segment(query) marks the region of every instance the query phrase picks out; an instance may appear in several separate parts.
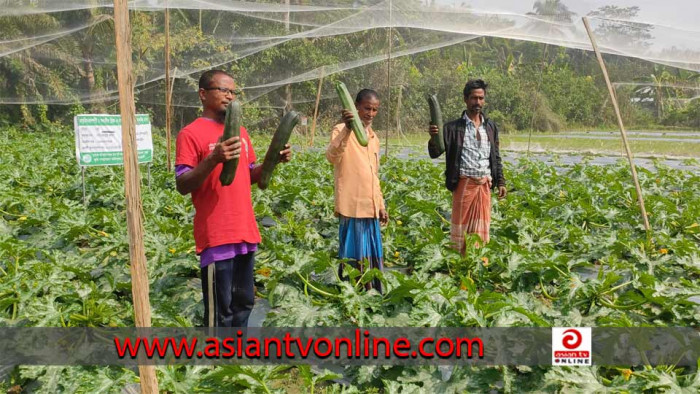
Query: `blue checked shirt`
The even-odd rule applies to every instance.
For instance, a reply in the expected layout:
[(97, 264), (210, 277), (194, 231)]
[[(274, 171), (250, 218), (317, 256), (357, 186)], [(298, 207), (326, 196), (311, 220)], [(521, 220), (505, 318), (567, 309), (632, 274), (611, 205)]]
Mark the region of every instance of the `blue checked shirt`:
[[(484, 125), (484, 118), (480, 113), (481, 121), (478, 131), (473, 121), (465, 113), (464, 117), (466, 120), (466, 129), (463, 148), (461, 153), (460, 168), (460, 176), (479, 177), (490, 176), (490, 170), (489, 159), (491, 147)], [(477, 131), (481, 137), (477, 140)]]

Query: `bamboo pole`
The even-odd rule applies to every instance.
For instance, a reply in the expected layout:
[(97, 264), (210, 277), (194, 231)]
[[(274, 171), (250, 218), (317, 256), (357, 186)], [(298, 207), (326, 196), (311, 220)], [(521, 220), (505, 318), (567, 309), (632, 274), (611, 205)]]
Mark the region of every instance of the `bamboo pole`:
[(402, 135), (402, 128), (400, 114), (402, 106), (402, 101), (403, 85), (399, 85), (399, 90), (397, 100), (396, 124), (397, 135)]
[[(537, 109), (538, 105), (538, 99), (541, 85), (543, 78), (543, 73), (547, 56), (548, 43), (545, 43), (541, 67), (536, 91), (532, 117), (531, 118), (531, 124), (530, 129), (528, 134), (527, 151), (526, 156), (530, 158), (531, 139), (534, 127), (534, 123)], [(551, 34), (551, 29), (549, 31)]]
[[(170, 102), (172, 108), (172, 98), (175, 80), (177, 76), (178, 69), (179, 68), (175, 67), (171, 76), (171, 80), (169, 83), (170, 88), (170, 92), (168, 98)], [(172, 119), (172, 111), (171, 113), (171, 121)]]
[(634, 182), (643, 219), (645, 229), (648, 233), (651, 230), (646, 211), (641, 187), (639, 182), (633, 157), (628, 141), (616, 96), (609, 78), (606, 67), (589, 24), (587, 17), (583, 17), (582, 19), (591, 42), (599, 64), (603, 73), (617, 119), (621, 134), (625, 150), (630, 166)]
[(315, 132), (317, 121), (318, 111), (319, 107), (322, 88), (322, 84), (325, 72), (325, 68), (326, 67), (322, 66), (320, 72), (320, 77), (318, 85), (313, 118), (311, 130), (311, 135), (309, 143), (309, 147), (313, 147), (314, 141)]
[(389, 157), (388, 156), (389, 148), (389, 131), (391, 124), (391, 114), (390, 110), (391, 106), (391, 65), (392, 45), (393, 41), (391, 35), (392, 37), (392, 22), (393, 24), (392, 16), (393, 18), (392, 9), (392, 0), (389, 0), (389, 18), (388, 41), (387, 75), (387, 108), (385, 140), (385, 156)]
[[(136, 147), (135, 124), (134, 83), (132, 67), (131, 33), (127, 0), (114, 0), (114, 18), (120, 106), (122, 129), (123, 159), (124, 163), (127, 227), (129, 239), (130, 269), (131, 273), (135, 323), (136, 327), (151, 327), (151, 316), (149, 300), (149, 287), (143, 238), (143, 214), (141, 200), (140, 179)], [(147, 394), (158, 394), (158, 384), (154, 365), (139, 365), (141, 392)]]
[(165, 77), (166, 93), (165, 91), (166, 99), (165, 107), (166, 123), (165, 127), (166, 137), (166, 145), (167, 167), (168, 172), (172, 171), (171, 148), (171, 134), (172, 112), (172, 104), (171, 100), (172, 94), (172, 86), (170, 82), (171, 77), (170, 72), (171, 65), (170, 58), (170, 14), (168, 6), (168, 1), (166, 0), (165, 5), (165, 49), (164, 47), (165, 55)]

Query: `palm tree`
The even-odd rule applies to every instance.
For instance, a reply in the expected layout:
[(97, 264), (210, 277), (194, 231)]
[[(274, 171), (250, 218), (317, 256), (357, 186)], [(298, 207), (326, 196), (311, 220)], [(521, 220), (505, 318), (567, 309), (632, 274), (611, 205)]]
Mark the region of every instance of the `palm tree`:
[[(79, 73), (79, 63), (66, 48), (64, 38), (34, 41), (35, 45), (14, 51), (0, 58), (0, 88), (5, 94), (5, 98), (10, 98), (7, 102), (20, 104), (20, 112), (26, 124), (34, 124), (34, 118), (27, 103), (42, 103), (49, 97), (61, 100), (68, 100), (72, 93), (71, 84), (71, 77)], [(27, 15), (0, 17), (0, 39), (9, 41), (13, 40), (22, 40), (32, 43), (31, 38), (45, 34), (46, 28), (58, 31), (62, 28), (60, 21), (50, 14), (33, 14)]]
[(89, 102), (93, 112), (104, 113), (105, 111), (104, 103), (99, 100), (103, 93), (104, 86), (97, 86), (94, 61), (95, 57), (95, 48), (112, 48), (112, 44), (114, 40), (114, 26), (112, 16), (101, 12), (101, 8), (93, 7), (85, 10), (63, 13), (63, 23), (70, 25), (78, 23), (86, 23), (89, 27), (78, 32), (72, 37), (66, 45), (72, 46), (73, 53), (79, 54), (82, 59), (79, 71), (82, 78), (82, 86), (87, 94), (87, 101)]
[(561, 35), (565, 34), (560, 25), (565, 24), (571, 24), (575, 15), (561, 0), (546, 0), (542, 1), (538, 0), (533, 5), (533, 11), (526, 14), (532, 16), (539, 20), (533, 22), (529, 30), (535, 33), (551, 35), (553, 33)]
[[(543, 16), (547, 19), (562, 22), (572, 23), (572, 17), (576, 14), (568, 9), (568, 7), (559, 0), (548, 0), (540, 1), (538, 0), (533, 4), (534, 15)], [(532, 15), (533, 13), (528, 13)]]

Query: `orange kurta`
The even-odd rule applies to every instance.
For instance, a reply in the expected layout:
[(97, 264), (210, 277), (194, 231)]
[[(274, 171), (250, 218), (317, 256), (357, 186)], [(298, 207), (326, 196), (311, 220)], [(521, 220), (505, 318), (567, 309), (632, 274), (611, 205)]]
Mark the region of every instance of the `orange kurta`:
[(380, 187), (378, 174), (379, 166), (379, 152), (380, 146), (378, 137), (370, 126), (367, 130), (369, 143), (367, 147), (361, 146), (352, 131), (347, 129), (344, 123), (340, 123), (334, 127), (331, 136), (331, 140), (326, 152), (327, 160), (334, 165), (335, 189), (335, 214), (353, 218), (378, 218), (380, 210), (385, 209), (384, 200)]

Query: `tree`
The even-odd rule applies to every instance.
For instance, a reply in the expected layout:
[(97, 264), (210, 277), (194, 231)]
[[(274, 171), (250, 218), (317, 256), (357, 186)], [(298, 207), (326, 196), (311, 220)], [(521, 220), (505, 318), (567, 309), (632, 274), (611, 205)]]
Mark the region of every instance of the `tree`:
[(530, 15), (535, 15), (551, 21), (571, 23), (572, 21), (572, 17), (576, 14), (570, 10), (564, 3), (559, 0), (547, 0), (541, 1), (537, 0), (533, 5), (534, 13), (527, 13)]
[[(27, 103), (42, 103), (48, 98), (54, 98), (66, 100), (72, 96), (71, 84), (80, 71), (80, 64), (71, 53), (65, 39), (36, 40), (32, 38), (45, 34), (45, 29), (61, 31), (61, 22), (50, 14), (33, 14), (29, 15), (0, 17), (0, 38), (6, 42), (21, 41), (34, 44), (23, 49), (11, 53), (0, 58), (0, 86), (10, 103), (20, 103), (20, 111), (22, 119), (26, 124), (32, 124), (36, 121)], [(45, 108), (40, 115), (44, 118), (46, 113)]]
[[(532, 21), (527, 29), (532, 33), (539, 35), (543, 35), (547, 37), (554, 35), (561, 36), (565, 36), (568, 30), (563, 28), (562, 24), (571, 24), (573, 16), (576, 14), (570, 10), (561, 0), (547, 0), (541, 1), (537, 0), (533, 5), (533, 12), (526, 13), (527, 15), (534, 16), (536, 20)], [(571, 25), (570, 30), (573, 30), (573, 25)]]
[(605, 44), (626, 47), (646, 47), (651, 44), (647, 41), (653, 38), (650, 32), (654, 27), (647, 24), (631, 21), (636, 17), (640, 10), (639, 6), (621, 7), (612, 5), (600, 7), (596, 10), (589, 13), (589, 16), (600, 20), (600, 24), (596, 27), (594, 31), (601, 44)]

